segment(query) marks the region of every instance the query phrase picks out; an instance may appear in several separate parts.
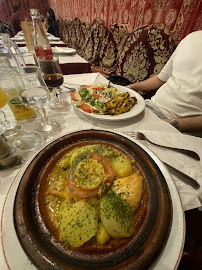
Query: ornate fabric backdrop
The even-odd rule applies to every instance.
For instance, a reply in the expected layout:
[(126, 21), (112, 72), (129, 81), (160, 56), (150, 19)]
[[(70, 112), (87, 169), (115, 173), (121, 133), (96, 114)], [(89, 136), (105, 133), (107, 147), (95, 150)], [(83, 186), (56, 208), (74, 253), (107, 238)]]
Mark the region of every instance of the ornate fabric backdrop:
[(13, 5), (17, 5), (20, 6), (20, 16), (21, 20), (23, 20), (27, 17), (28, 18), (30, 18), (29, 8), (38, 8), (41, 14), (43, 14), (45, 17), (48, 6), (48, 0), (42, 0), (44, 1), (38, 0), (0, 0), (0, 19), (4, 21), (9, 22), (10, 20), (10, 18), (13, 12), (12, 7)]
[(57, 18), (70, 19), (77, 17), (83, 22), (87, 22), (91, 23), (95, 18), (99, 18), (103, 19), (107, 27), (113, 23), (123, 23), (129, 32), (139, 26), (156, 22), (164, 22), (173, 32), (175, 41), (178, 42), (189, 33), (202, 28), (202, 0), (42, 0), (0, 0), (0, 20), (9, 21), (12, 13), (12, 5), (21, 5), (21, 15), (22, 19), (29, 16), (29, 8), (38, 8), (43, 15), (46, 15), (46, 12), (48, 5), (54, 9)]
[(146, 24), (150, 24), (156, 22), (163, 22), (172, 30), (176, 42), (178, 42), (189, 33), (202, 28), (202, 0), (48, 0), (49, 4), (54, 10), (57, 18), (68, 19), (72, 19), (77, 16), (82, 22), (92, 22), (94, 18), (99, 18), (103, 19), (107, 27), (113, 23), (123, 23), (129, 32), (130, 32), (137, 27)]

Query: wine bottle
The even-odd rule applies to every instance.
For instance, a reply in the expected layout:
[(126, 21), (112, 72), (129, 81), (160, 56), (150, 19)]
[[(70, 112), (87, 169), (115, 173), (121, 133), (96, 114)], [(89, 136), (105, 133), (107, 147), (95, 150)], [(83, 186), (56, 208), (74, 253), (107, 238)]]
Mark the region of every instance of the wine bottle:
[(33, 27), (33, 33), (34, 47), (37, 58), (49, 61), (53, 59), (53, 55), (50, 43), (49, 42), (46, 34), (42, 25), (41, 17), (38, 9), (30, 9), (30, 14), (32, 19)]

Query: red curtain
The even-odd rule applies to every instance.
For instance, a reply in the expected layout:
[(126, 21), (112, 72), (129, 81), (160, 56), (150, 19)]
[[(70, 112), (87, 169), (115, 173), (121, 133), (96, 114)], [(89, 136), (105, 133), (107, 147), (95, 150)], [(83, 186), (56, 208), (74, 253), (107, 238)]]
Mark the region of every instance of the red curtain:
[(119, 22), (124, 24), (130, 32), (137, 27), (146, 24), (150, 24), (154, 22), (163, 22), (172, 30), (176, 42), (178, 42), (189, 33), (195, 30), (202, 29), (202, 0), (126, 0), (48, 0), (49, 4), (54, 10), (57, 18), (68, 19), (72, 19), (77, 16), (82, 22), (92, 22), (94, 18), (100, 18), (104, 20), (107, 26), (113, 23)]
[(17, 5), (20, 6), (20, 19), (23, 20), (26, 18), (30, 18), (29, 8), (38, 8), (40, 13), (46, 16), (46, 12), (48, 7), (48, 0), (6, 0), (0, 0), (0, 19), (4, 21), (9, 22), (10, 20), (10, 18), (13, 12), (12, 7), (13, 5)]

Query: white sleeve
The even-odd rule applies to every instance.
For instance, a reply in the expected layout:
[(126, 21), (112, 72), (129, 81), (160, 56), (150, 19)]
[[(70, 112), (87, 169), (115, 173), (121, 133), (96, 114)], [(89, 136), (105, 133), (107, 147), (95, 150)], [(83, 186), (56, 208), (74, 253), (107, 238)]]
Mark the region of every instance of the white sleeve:
[(158, 75), (159, 79), (162, 81), (166, 82), (172, 75), (173, 64), (173, 60), (175, 56), (176, 52), (177, 49), (176, 49), (171, 56), (168, 61), (165, 65), (161, 71)]

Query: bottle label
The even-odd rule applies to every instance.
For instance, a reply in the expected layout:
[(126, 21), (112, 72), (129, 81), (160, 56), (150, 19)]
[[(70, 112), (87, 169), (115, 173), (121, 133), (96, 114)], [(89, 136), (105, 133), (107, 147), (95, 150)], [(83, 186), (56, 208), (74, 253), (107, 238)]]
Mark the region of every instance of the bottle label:
[(35, 50), (36, 56), (40, 59), (44, 59), (48, 61), (49, 61), (53, 60), (53, 56), (52, 49), (50, 48), (45, 49), (41, 46), (37, 46), (36, 48), (35, 46)]

